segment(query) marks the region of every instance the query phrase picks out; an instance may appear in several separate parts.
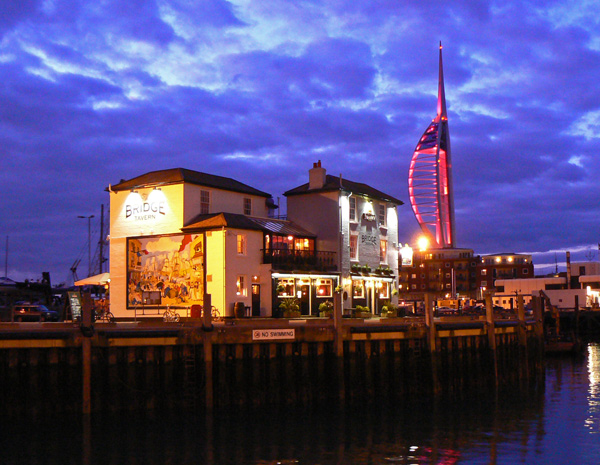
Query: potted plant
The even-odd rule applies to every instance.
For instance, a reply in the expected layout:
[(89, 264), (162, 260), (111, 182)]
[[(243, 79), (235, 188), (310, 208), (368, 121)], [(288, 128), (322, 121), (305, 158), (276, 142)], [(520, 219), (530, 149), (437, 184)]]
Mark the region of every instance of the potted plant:
[(358, 318), (367, 318), (371, 317), (371, 313), (369, 308), (365, 306), (357, 305), (355, 310), (355, 314), (354, 316)]
[(362, 272), (365, 274), (369, 274), (371, 271), (371, 267), (367, 264), (362, 267)]
[(351, 265), (351, 272), (354, 273), (360, 273), (362, 269), (362, 267), (360, 265), (355, 263)]
[(299, 301), (297, 298), (293, 297), (291, 298), (287, 298), (283, 299), (279, 306), (279, 308), (283, 310), (283, 318), (292, 318), (301, 316)]
[(331, 317), (333, 313), (334, 306), (332, 301), (326, 300), (328, 301), (322, 302), (319, 306), (320, 317)]

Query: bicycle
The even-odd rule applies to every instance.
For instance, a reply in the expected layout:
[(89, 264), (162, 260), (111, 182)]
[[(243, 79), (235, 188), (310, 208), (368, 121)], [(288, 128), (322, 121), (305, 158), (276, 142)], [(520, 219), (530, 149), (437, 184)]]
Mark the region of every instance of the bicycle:
[(102, 321), (111, 323), (115, 322), (115, 318), (113, 314), (108, 309), (102, 308), (100, 308), (95, 310), (95, 321)]
[(166, 322), (179, 322), (180, 320), (180, 314), (173, 310), (172, 311), (168, 305), (166, 310), (163, 314), (163, 321)]
[(211, 319), (214, 321), (220, 321), (221, 317), (219, 310), (216, 307), (212, 306), (211, 309)]

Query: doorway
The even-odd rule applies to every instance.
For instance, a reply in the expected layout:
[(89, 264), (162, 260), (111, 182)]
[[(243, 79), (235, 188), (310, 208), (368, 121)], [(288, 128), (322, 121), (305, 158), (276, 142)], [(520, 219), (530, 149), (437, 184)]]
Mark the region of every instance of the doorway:
[(258, 284), (252, 284), (251, 309), (251, 314), (254, 318), (256, 315), (256, 317), (260, 316), (260, 285)]

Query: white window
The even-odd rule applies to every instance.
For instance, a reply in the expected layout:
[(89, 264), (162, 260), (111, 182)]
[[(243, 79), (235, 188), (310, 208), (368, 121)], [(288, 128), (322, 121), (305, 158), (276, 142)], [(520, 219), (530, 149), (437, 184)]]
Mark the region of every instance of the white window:
[(482, 269), (481, 271), (481, 275), (484, 276), (488, 275), (487, 274), (487, 269)]
[(387, 263), (387, 240), (380, 240), (380, 262), (383, 263)]
[(351, 234), (349, 240), (350, 238), (350, 259), (355, 261), (358, 260), (358, 234)]
[(380, 226), (385, 226), (386, 224), (386, 205), (384, 204), (379, 204), (378, 207), (378, 217)]
[(237, 234), (237, 251), (238, 255), (246, 255), (247, 253), (247, 240), (246, 235), (241, 234)]
[(205, 190), (201, 190), (200, 197), (200, 214), (206, 214), (210, 213), (210, 192)]
[(279, 297), (294, 297), (295, 293), (295, 283), (294, 278), (279, 278), (277, 286), (277, 293)]
[(349, 220), (352, 221), (356, 221), (356, 198), (354, 197), (349, 197)]
[(353, 297), (358, 298), (363, 298), (365, 294), (364, 291), (364, 282), (362, 281), (356, 280), (352, 282)]
[(246, 278), (244, 275), (240, 275), (237, 277), (236, 286), (236, 292), (238, 296), (246, 296), (247, 294), (246, 282)]
[(317, 279), (316, 286), (317, 284), (317, 298), (332, 297), (333, 293), (332, 279), (325, 279)]
[(389, 283), (385, 282), (378, 282), (377, 285), (378, 290), (379, 294), (379, 298), (384, 299), (388, 299), (389, 297)]
[(244, 215), (251, 215), (252, 213), (252, 199), (250, 198), (244, 198), (243, 201), (243, 205)]

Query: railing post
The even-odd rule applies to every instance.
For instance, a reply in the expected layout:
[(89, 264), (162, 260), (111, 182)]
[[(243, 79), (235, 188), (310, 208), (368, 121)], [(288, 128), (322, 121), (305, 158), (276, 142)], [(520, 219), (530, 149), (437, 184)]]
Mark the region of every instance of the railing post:
[(496, 386), (498, 383), (498, 373), (497, 358), (496, 341), (494, 319), (492, 297), (490, 293), (485, 294), (486, 312), (486, 326), (490, 351), (492, 359), (495, 380)]

